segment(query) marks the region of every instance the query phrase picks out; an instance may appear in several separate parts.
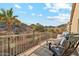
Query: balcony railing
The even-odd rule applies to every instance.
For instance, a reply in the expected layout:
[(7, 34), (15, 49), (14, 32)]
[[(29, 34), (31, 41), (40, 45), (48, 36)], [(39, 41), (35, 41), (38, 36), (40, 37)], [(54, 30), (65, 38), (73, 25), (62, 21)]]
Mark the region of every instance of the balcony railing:
[(50, 38), (50, 33), (47, 33), (43, 32), (41, 33), (36, 33), (32, 34), (34, 33), (28, 34), (24, 34), (14, 35), (10, 35), (0, 36), (0, 56), (14, 56), (19, 54), (32, 47), (38, 44), (39, 43), (40, 43), (45, 40), (49, 38)]

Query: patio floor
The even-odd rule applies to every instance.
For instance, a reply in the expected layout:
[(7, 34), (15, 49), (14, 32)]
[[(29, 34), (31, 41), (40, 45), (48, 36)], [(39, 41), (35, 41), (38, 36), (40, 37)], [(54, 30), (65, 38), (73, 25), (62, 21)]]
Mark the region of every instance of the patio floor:
[[(27, 51), (21, 54), (19, 56), (52, 56), (54, 54), (48, 49), (48, 45), (46, 45), (46, 41), (30, 49)], [(79, 47), (77, 48), (77, 51), (74, 52), (71, 56), (79, 56)], [(57, 40), (56, 39), (53, 39), (53, 38), (49, 39), (49, 41), (52, 41), (52, 43), (55, 41), (57, 42)], [(53, 41), (52, 41), (53, 40)]]

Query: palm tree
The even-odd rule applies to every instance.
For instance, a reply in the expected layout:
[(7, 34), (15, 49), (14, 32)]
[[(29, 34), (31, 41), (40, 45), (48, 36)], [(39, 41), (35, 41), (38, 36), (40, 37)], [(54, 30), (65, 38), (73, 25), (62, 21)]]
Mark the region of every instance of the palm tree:
[(12, 31), (12, 26), (17, 16), (13, 16), (13, 9), (12, 8), (8, 10), (1, 9), (0, 16), (4, 18), (0, 18), (0, 19), (5, 20), (7, 27), (7, 28), (9, 32)]
[[(8, 21), (6, 23), (8, 27), (9, 28), (8, 31), (11, 31), (12, 30), (12, 25), (13, 25), (13, 23), (14, 23), (17, 16), (13, 16), (13, 9), (12, 8), (10, 10), (7, 10), (7, 15), (6, 16), (7, 16), (7, 19), (6, 20)], [(11, 29), (9, 30), (9, 29)]]

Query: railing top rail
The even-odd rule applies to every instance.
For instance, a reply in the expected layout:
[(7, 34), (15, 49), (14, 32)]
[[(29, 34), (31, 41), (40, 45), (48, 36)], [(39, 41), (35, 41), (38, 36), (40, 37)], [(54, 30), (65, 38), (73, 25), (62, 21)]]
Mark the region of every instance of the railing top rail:
[(71, 36), (75, 37), (79, 37), (79, 34), (72, 34), (68, 35), (71, 37)]
[[(23, 36), (32, 35), (34, 33), (29, 33), (25, 34), (19, 34), (7, 35), (1, 35), (0, 37), (12, 37), (19, 36)], [(38, 34), (42, 34), (40, 33), (35, 33)]]
[(14, 35), (4, 35), (0, 36), (1, 37), (7, 37), (18, 36), (30, 35), (31, 34), (18, 34)]
[(79, 33), (72, 33), (69, 35), (79, 35)]

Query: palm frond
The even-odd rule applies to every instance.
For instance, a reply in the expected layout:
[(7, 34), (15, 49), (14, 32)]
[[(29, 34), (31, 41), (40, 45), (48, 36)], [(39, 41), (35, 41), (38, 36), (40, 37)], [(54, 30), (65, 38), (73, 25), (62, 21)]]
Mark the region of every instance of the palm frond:
[(7, 15), (8, 17), (12, 17), (13, 15), (13, 9), (12, 8), (8, 10), (7, 11)]
[(5, 16), (6, 16), (6, 11), (3, 9), (1, 9), (2, 15)]

